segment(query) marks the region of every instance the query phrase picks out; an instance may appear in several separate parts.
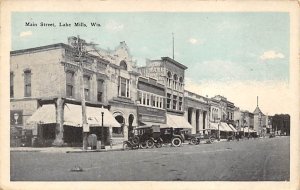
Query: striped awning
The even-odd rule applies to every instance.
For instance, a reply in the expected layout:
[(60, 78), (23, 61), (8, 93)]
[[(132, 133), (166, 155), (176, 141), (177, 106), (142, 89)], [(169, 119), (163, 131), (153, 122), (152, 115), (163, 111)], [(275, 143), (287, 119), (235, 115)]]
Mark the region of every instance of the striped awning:
[(26, 124), (30, 125), (31, 124), (37, 123), (38, 124), (49, 124), (56, 123), (56, 109), (54, 104), (47, 104), (43, 105), (35, 111), (31, 117), (26, 121)]
[(232, 132), (237, 132), (237, 131), (232, 124), (229, 124), (229, 127), (234, 131)]

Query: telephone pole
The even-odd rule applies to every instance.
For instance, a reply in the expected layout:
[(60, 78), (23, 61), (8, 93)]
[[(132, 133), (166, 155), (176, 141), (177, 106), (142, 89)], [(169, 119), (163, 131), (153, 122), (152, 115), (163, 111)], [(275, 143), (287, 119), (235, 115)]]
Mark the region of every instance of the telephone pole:
[(79, 70), (80, 82), (80, 87), (81, 99), (82, 115), (82, 119), (83, 137), (83, 150), (87, 150), (87, 136), (89, 131), (89, 127), (87, 122), (86, 109), (86, 104), (84, 86), (84, 80), (83, 64), (86, 52), (85, 47), (84, 41), (79, 38), (81, 37), (77, 36), (77, 38), (73, 46), (75, 50), (75, 62), (77, 62), (79, 67), (78, 72)]

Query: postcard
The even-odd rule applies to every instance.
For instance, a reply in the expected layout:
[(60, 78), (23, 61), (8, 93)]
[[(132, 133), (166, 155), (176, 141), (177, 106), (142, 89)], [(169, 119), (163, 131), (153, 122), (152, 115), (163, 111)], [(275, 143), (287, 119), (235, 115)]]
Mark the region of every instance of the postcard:
[(299, 188), (299, 94), (299, 4), (295, 1), (150, 1), (32, 1), (4, 1), (1, 5), (1, 147), (1, 189), (97, 189), (196, 189), (200, 188), (211, 189), (295, 189)]

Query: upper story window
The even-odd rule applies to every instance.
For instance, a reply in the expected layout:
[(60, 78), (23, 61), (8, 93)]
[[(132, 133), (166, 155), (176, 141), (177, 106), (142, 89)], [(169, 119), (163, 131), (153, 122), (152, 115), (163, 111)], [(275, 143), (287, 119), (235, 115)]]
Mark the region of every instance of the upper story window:
[(123, 59), (120, 63), (120, 66), (122, 70), (127, 70), (127, 65), (125, 61)]
[(167, 87), (171, 88), (172, 75), (170, 71), (168, 71), (167, 74)]
[(178, 77), (176, 74), (174, 74), (173, 79), (174, 79), (173, 82), (173, 89), (177, 90), (178, 88), (177, 89), (178, 85), (178, 81), (177, 83)]
[(14, 96), (14, 76), (13, 72), (10, 72), (10, 98), (13, 98)]
[(140, 104), (143, 105), (150, 107), (159, 108), (163, 108), (164, 99), (163, 96), (155, 95), (157, 94), (152, 94), (152, 93), (139, 90), (138, 89), (138, 93)]
[(30, 97), (31, 95), (31, 73), (32, 75), (31, 70), (27, 70), (25, 71), (24, 72), (24, 96), (26, 97)]
[(97, 101), (102, 102), (103, 102), (103, 98), (104, 86), (104, 81), (99, 79), (98, 81), (97, 79)]
[(167, 108), (170, 109), (171, 107), (171, 94), (169, 93), (167, 93)]
[(123, 78), (124, 77), (119, 77), (118, 95), (120, 96), (127, 97), (129, 98), (130, 96), (130, 83), (129, 79)]
[(83, 78), (84, 86), (84, 90), (85, 98), (86, 100), (90, 100), (90, 76), (85, 75)]
[(70, 71), (67, 71), (66, 74), (66, 96), (69, 97), (74, 97), (74, 72)]

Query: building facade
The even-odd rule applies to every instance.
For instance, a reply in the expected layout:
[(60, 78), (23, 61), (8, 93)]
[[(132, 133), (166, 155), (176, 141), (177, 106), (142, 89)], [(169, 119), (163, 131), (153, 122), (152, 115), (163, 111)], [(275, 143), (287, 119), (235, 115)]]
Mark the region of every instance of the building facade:
[[(135, 70), (133, 61), (126, 44), (122, 42), (112, 51), (97, 50), (97, 54), (86, 53), (81, 68), (79, 65), (72, 44), (76, 38), (72, 37), (68, 39), (68, 44), (61, 43), (15, 51), (11, 52), (10, 90), (11, 102), (11, 126), (16, 128), (25, 129), (33, 129), (33, 135), (38, 137), (42, 144), (56, 144), (58, 145), (74, 143), (80, 143), (82, 138), (82, 126), (78, 128), (78, 122), (72, 121), (66, 122), (68, 114), (78, 114), (75, 110), (80, 112), (81, 96), (83, 90), (87, 108), (87, 122), (92, 123), (93, 118), (89, 118), (89, 114), (93, 108), (99, 108), (110, 109), (104, 116), (104, 124), (112, 119), (106, 118), (111, 115), (121, 126), (115, 126), (105, 127), (104, 133), (107, 142), (111, 139), (115, 141), (122, 141), (128, 137), (128, 127), (137, 126), (137, 111), (136, 107), (137, 93), (137, 83), (139, 74)], [(26, 122), (38, 110), (42, 110), (45, 112), (54, 112), (54, 120), (48, 121), (31, 122)], [(101, 122), (97, 120), (98, 128), (91, 130), (99, 135), (99, 126)], [(82, 120), (80, 113), (78, 117)]]
[(185, 90), (184, 94), (185, 98), (184, 106), (185, 110), (185, 117), (192, 126), (192, 133), (198, 133), (203, 132), (200, 130), (206, 129), (208, 128), (209, 122), (209, 115), (210, 111), (209, 102), (208, 98), (199, 95), (189, 91)]

